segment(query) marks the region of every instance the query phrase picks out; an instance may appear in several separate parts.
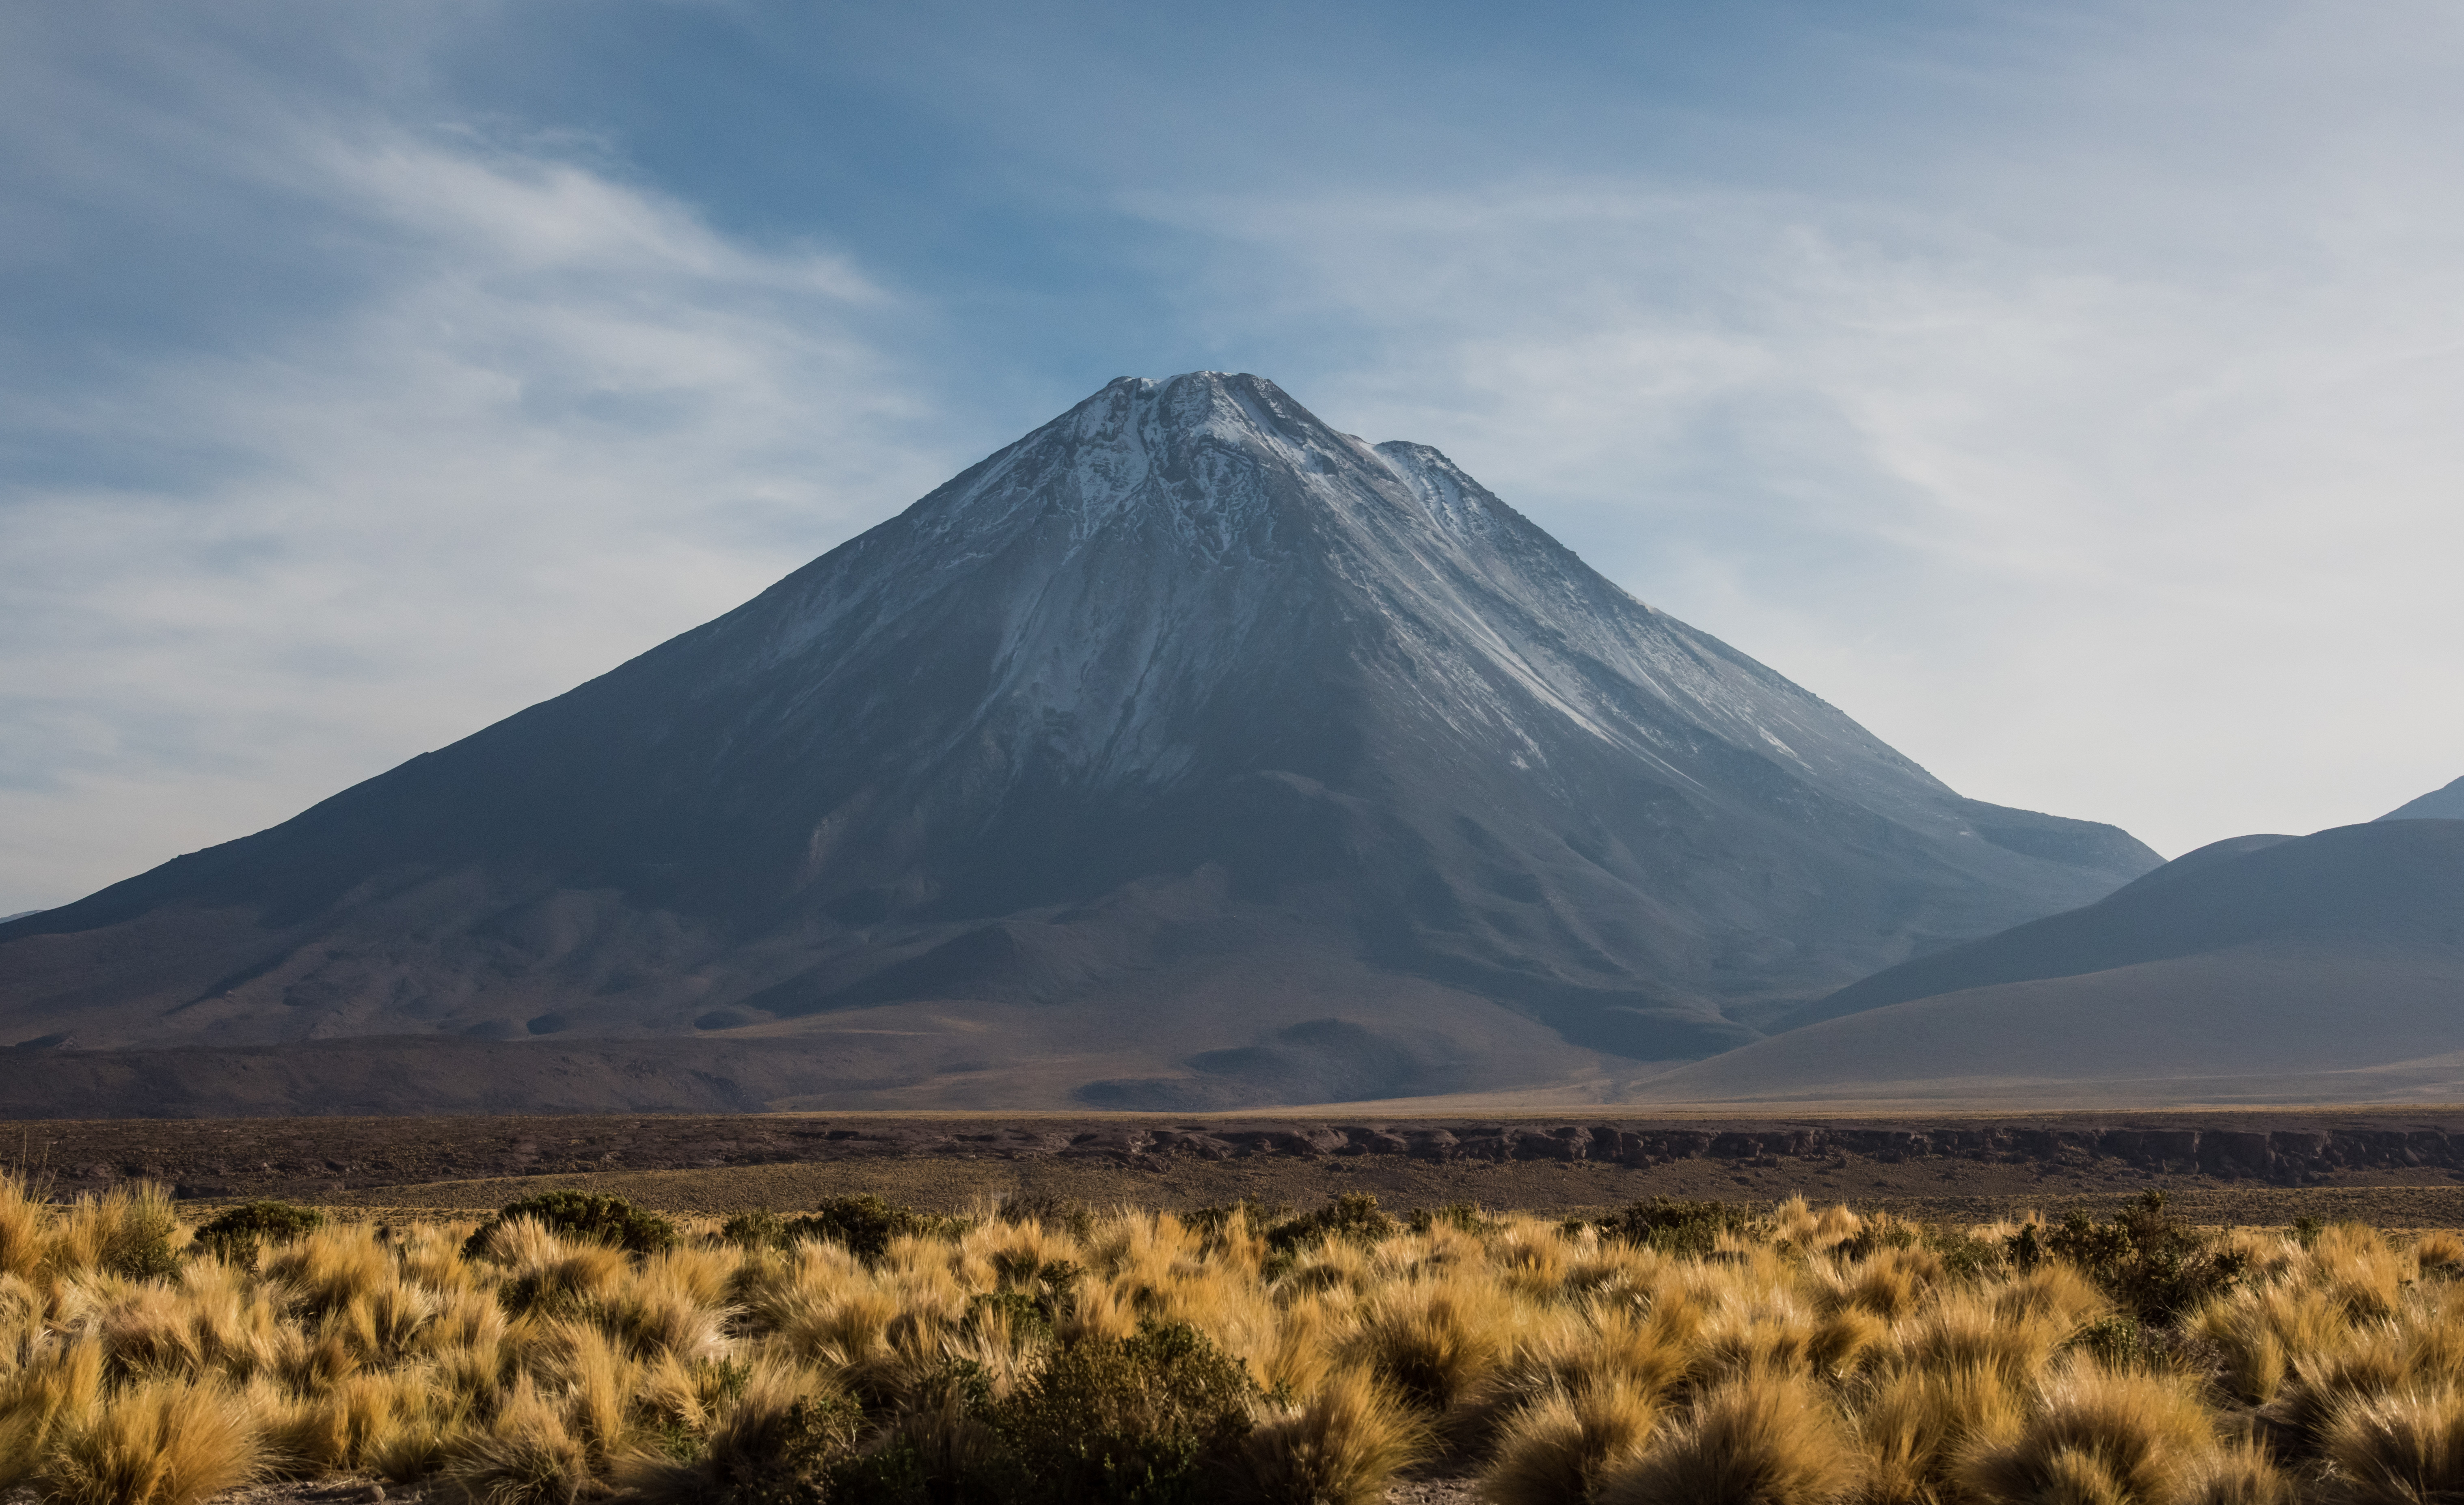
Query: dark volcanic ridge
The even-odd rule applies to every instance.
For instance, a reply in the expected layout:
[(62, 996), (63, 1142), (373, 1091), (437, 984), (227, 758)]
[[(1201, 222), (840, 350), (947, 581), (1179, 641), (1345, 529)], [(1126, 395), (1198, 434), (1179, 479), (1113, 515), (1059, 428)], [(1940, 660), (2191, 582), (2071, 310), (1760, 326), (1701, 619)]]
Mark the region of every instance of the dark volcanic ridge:
[(812, 1033), (867, 1062), (812, 1079), (950, 1080), (943, 1104), (1222, 1106), (1360, 1086), (1384, 1094), (1463, 1091), (1703, 1057), (1755, 1039), (1759, 1023), (1925, 949), (2094, 901), (2157, 862), (2116, 828), (1966, 800), (1809, 691), (1607, 581), (1431, 447), (1339, 434), (1263, 379), (1200, 372), (1164, 382), (1123, 379), (742, 606), (575, 689), (339, 795), (288, 822), (0, 927), (0, 1040), (72, 1042), (75, 1051), (273, 1047), (354, 1037), (783, 1039)]

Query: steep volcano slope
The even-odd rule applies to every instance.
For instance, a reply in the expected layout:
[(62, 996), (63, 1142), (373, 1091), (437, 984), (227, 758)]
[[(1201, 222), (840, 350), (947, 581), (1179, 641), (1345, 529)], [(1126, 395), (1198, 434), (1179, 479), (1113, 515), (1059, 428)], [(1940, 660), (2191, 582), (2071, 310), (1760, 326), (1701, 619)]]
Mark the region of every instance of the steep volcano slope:
[(951, 1031), (1022, 1006), (1043, 1022), (967, 1051), (1119, 1076), (1118, 1040), (1145, 1040), (1105, 1101), (1198, 1102), (1309, 1090), (1288, 1079), (1329, 1017), (1375, 1040), (1344, 1089), (1454, 1090), (1596, 1058), (1697, 1057), (1751, 1036), (1735, 1019), (1815, 996), (1934, 940), (1981, 933), (2099, 897), (2156, 861), (2118, 829), (1966, 801), (1820, 700), (1722, 643), (1632, 600), (1430, 448), (1339, 435), (1262, 379), (1207, 374), (1119, 382), (737, 610), (574, 690), (338, 796), (286, 823), (0, 928), (0, 1017), (19, 1037), (72, 1033), (78, 1047), (423, 1033), (606, 1036), (843, 1028), (854, 1009), (913, 1044), (912, 1073), (948, 1072)]
[(1646, 1095), (1663, 1101), (1969, 1097), (2009, 1102), (2041, 1091), (2061, 1101), (2370, 1101), (2453, 1091), (2464, 1051), (2464, 820), (2389, 820), (2332, 829), (2306, 838), (2247, 837), (2205, 847), (2147, 875), (2098, 904), (1890, 969), (1782, 1021), (1788, 1032), (1653, 1080)]

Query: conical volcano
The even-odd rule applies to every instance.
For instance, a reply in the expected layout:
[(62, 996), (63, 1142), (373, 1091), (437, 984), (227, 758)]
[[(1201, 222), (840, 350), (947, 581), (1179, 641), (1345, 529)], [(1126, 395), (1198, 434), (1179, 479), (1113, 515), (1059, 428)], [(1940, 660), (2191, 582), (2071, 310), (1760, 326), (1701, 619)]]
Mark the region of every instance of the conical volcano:
[(1429, 447), (1339, 434), (1264, 379), (1199, 372), (1161, 382), (1124, 378), (732, 612), (582, 686), (238, 841), (185, 857), (68, 906), (0, 927), (0, 1028), (93, 1049), (412, 1036), (765, 1039), (811, 1057), (814, 1091), (917, 1103), (1204, 1105), (1507, 1086), (1622, 1061), (1694, 1058), (1753, 1037), (1751, 1025), (1924, 949), (2094, 901), (2158, 861), (2119, 829), (1968, 801), (1810, 692), (1615, 586)]

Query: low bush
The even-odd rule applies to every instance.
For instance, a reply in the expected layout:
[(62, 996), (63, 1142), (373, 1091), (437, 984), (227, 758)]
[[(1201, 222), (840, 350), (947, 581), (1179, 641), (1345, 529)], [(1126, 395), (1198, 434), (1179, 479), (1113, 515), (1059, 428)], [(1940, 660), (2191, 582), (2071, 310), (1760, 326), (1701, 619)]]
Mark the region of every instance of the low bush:
[(324, 1215), (316, 1210), (272, 1200), (258, 1200), (228, 1209), (197, 1229), (197, 1244), (227, 1262), (246, 1262), (262, 1247), (288, 1243), (323, 1225)]
[(466, 1258), (485, 1257), (495, 1245), (499, 1230), (517, 1219), (534, 1222), (563, 1238), (598, 1243), (629, 1253), (656, 1253), (674, 1247), (678, 1236), (674, 1224), (662, 1215), (636, 1208), (625, 1198), (579, 1191), (551, 1191), (505, 1205), (495, 1216), (482, 1223), (465, 1241)]
[(1330, 1238), (1340, 1238), (1369, 1248), (1392, 1235), (1397, 1229), (1397, 1221), (1383, 1212), (1375, 1194), (1347, 1192), (1317, 1211), (1278, 1222), (1267, 1229), (1265, 1235), (1269, 1250), (1287, 1254)]
[(780, 1239), (787, 1244), (809, 1240), (839, 1245), (866, 1261), (880, 1259), (894, 1239), (948, 1231), (953, 1221), (887, 1202), (873, 1193), (861, 1193), (823, 1202), (812, 1214), (786, 1220), (780, 1229)]
[(1093, 1225), (1095, 1215), (1092, 1210), (1081, 1202), (1045, 1193), (1019, 1193), (1001, 1198), (994, 1214), (997, 1221), (1008, 1227), (1033, 1224), (1078, 1237), (1084, 1237)]
[(2132, 1207), (2103, 1224), (2076, 1210), (2043, 1239), (2045, 1251), (2077, 1266), (2143, 1322), (2164, 1323), (2232, 1289), (2247, 1274), (2247, 1256), (2239, 1250), (2166, 1214), (2163, 1192), (2150, 1189)]
[(811, 1505), (837, 1493), (829, 1490), (833, 1473), (849, 1470), (862, 1414), (843, 1397), (825, 1394), (791, 1397), (771, 1394), (737, 1406), (693, 1458), (679, 1460), (638, 1453), (623, 1461), (614, 1477), (638, 1505)]
[(774, 1211), (764, 1208), (732, 1215), (723, 1221), (718, 1236), (722, 1242), (743, 1249), (776, 1248), (783, 1243), (784, 1219)]
[(1479, 1236), (1493, 1232), (1504, 1226), (1502, 1222), (1492, 1218), (1474, 1201), (1457, 1201), (1435, 1208), (1415, 1208), (1407, 1216), (1406, 1225), (1411, 1232), (1425, 1235), (1437, 1228), (1443, 1227)]
[(1657, 1197), (1634, 1203), (1595, 1224), (1600, 1234), (1674, 1255), (1699, 1257), (1712, 1253), (1721, 1235), (1741, 1233), (1752, 1226), (1753, 1216), (1742, 1206), (1715, 1201), (1684, 1201)]
[(1201, 1499), (1218, 1489), (1250, 1431), (1257, 1388), (1244, 1367), (1189, 1324), (1148, 1322), (1127, 1339), (1089, 1334), (1052, 1352), (1044, 1367), (992, 1412), (993, 1427), (1016, 1460), (1035, 1497), (1059, 1502), (1101, 1501), (1163, 1505)]
[(1053, 1333), (1057, 1302), (1049, 1289), (1033, 1295), (1017, 1289), (980, 1293), (970, 1298), (962, 1326), (972, 1332), (997, 1332), (1010, 1343), (1048, 1340)]
[(176, 1272), (182, 1256), (174, 1242), (180, 1227), (171, 1199), (162, 1187), (141, 1182), (132, 1187), (118, 1187), (100, 1196), (80, 1196), (66, 1207), (53, 1224), (43, 1260), (55, 1268), (93, 1267), (126, 1279), (144, 1280)]
[(1267, 1203), (1252, 1198), (1244, 1198), (1236, 1203), (1207, 1206), (1178, 1213), (1179, 1222), (1208, 1240), (1220, 1240), (1229, 1232), (1237, 1217), (1251, 1232), (1261, 1232), (1290, 1217), (1291, 1211), (1287, 1205)]

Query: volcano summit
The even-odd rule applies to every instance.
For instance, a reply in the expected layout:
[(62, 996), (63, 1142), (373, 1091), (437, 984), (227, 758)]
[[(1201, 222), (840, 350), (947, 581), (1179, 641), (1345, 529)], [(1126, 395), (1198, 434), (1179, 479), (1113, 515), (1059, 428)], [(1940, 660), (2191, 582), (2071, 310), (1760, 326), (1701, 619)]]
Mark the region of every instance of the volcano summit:
[(457, 1073), (555, 1048), (759, 1062), (750, 1101), (863, 1105), (1242, 1105), (1507, 1087), (1707, 1055), (1755, 1037), (1753, 1026), (1920, 950), (2095, 901), (2158, 860), (2119, 829), (1966, 800), (1821, 700), (1723, 643), (1632, 599), (1428, 447), (1338, 434), (1264, 379), (1201, 372), (1160, 382), (1122, 379), (732, 612), (575, 689), (330, 798), (276, 828), (175, 861), (72, 905), (0, 926), (0, 1038), (85, 1052), (332, 1042), (473, 1039), (530, 1043), (451, 1051)]

